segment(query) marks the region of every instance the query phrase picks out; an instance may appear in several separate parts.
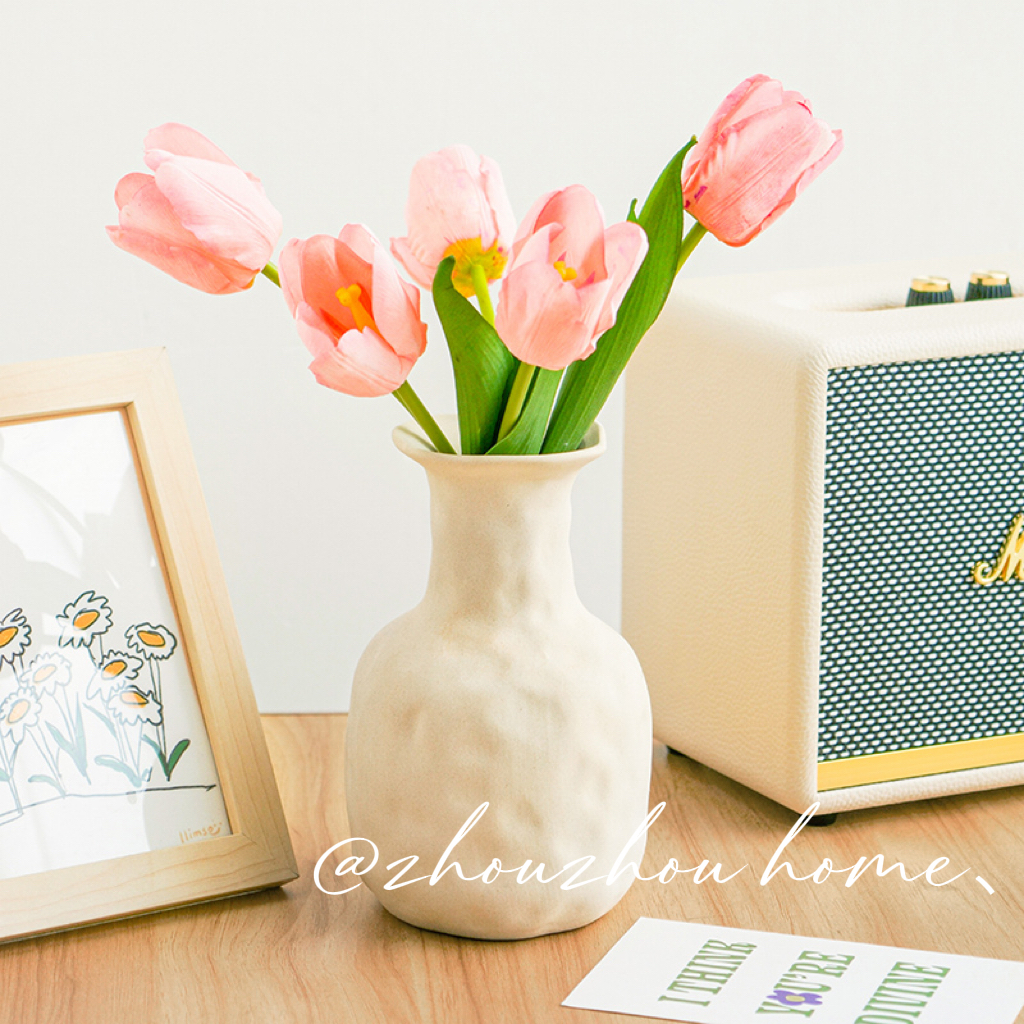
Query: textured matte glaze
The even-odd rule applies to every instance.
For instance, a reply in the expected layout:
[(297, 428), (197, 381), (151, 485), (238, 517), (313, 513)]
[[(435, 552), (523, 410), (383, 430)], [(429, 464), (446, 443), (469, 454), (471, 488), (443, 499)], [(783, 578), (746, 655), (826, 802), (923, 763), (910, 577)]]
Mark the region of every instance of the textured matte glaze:
[[(586, 610), (576, 594), (569, 546), (570, 492), (576, 472), (605, 449), (599, 427), (579, 452), (531, 457), (446, 456), (437, 454), (412, 429), (400, 428), (394, 433), (397, 447), (426, 468), (430, 485), (433, 551), (427, 592), (421, 604), (380, 631), (356, 666), (348, 730), (346, 776), (351, 835), (372, 839), (380, 849), (379, 865), (362, 879), (390, 912), (413, 925), (459, 935), (495, 939), (523, 938), (579, 927), (605, 914), (622, 896), (635, 876), (627, 869), (612, 886), (601, 880), (566, 891), (559, 888), (575, 867), (546, 884), (519, 881), (515, 872), (526, 861), (545, 864), (544, 878), (586, 855), (596, 859), (579, 880), (606, 875), (647, 814), (651, 757), (651, 712), (644, 678), (634, 653), (621, 636)], [(452, 853), (467, 876), (481, 874), (496, 857), (507, 872), (491, 882), (460, 880), (452, 869), (433, 887), (426, 880), (387, 891), (382, 886), (405, 865), (386, 871), (382, 867), (414, 853), (420, 860), (401, 881), (430, 874), (462, 824), (484, 800), (490, 807)], [(627, 860), (642, 860), (643, 839), (632, 846)], [(369, 847), (357, 843), (351, 853), (364, 855)]]

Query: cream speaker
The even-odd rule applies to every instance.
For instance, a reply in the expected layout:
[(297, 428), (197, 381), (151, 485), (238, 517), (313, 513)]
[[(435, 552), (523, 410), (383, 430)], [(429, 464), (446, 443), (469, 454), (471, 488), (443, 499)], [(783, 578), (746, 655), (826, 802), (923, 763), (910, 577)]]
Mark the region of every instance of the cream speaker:
[[(626, 385), (623, 631), (641, 660), (650, 687), (656, 736), (666, 744), (799, 812), (818, 802), (823, 813), (1024, 783), (1024, 299), (1012, 297), (904, 308), (908, 285), (920, 264), (681, 281), (631, 363)], [(971, 270), (991, 262), (1024, 284), (1024, 257), (936, 265), (962, 299)]]

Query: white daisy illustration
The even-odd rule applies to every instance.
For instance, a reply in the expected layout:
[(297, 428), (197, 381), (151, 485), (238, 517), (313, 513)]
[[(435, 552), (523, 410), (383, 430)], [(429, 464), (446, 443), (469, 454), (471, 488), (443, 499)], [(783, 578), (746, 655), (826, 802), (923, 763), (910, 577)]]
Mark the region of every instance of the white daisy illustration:
[(136, 678), (143, 665), (142, 659), (126, 653), (117, 651), (110, 651), (103, 658), (87, 686), (86, 698), (91, 699), (98, 695), (106, 702), (115, 690), (120, 689)]
[(143, 721), (156, 726), (162, 722), (162, 706), (152, 695), (133, 686), (128, 686), (111, 695), (106, 703), (115, 717), (125, 724), (136, 724)]
[(26, 729), (36, 726), (40, 713), (40, 702), (30, 688), (20, 688), (0, 703), (0, 735), (7, 739), (16, 747), (23, 741)]
[(0, 622), (0, 668), (4, 662), (13, 664), (14, 659), (21, 656), (31, 641), (31, 628), (28, 624), (21, 608), (17, 608), (6, 614)]
[(57, 615), (56, 620), (62, 632), (57, 642), (61, 646), (90, 646), (94, 638), (108, 632), (112, 623), (112, 614), (106, 598), (96, 595), (94, 591), (86, 591), (73, 602), (66, 606), (62, 615)]
[(163, 660), (168, 658), (174, 653), (177, 643), (175, 636), (163, 626), (146, 623), (142, 623), (128, 628), (125, 634), (128, 647), (147, 659)]
[(56, 652), (46, 652), (33, 659), (26, 670), (19, 677), (19, 683), (39, 694), (54, 694), (58, 686), (64, 687), (70, 683), (72, 675), (71, 665), (66, 658)]

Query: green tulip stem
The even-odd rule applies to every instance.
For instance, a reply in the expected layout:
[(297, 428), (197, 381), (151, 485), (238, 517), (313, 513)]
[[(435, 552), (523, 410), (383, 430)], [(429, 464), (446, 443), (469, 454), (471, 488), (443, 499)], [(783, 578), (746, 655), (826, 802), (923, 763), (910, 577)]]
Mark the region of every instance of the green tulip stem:
[(394, 396), (411, 415), (424, 431), (438, 452), (446, 454), (457, 454), (439, 426), (429, 412), (407, 380), (393, 392)]
[(470, 267), (470, 273), (481, 314), (492, 327), (495, 322), (495, 315), (490, 296), (486, 273), (483, 267), (476, 263), (472, 263)]
[(700, 222), (695, 222), (693, 226), (685, 236), (683, 240), (676, 268), (676, 274), (678, 274), (684, 264), (698, 244), (708, 231)]
[(537, 366), (521, 362), (517, 370), (499, 428), (498, 441), (503, 440), (511, 431), (520, 416), (536, 372)]
[(276, 285), (281, 288), (279, 273), (277, 267), (271, 262), (269, 262), (262, 268), (261, 273)]

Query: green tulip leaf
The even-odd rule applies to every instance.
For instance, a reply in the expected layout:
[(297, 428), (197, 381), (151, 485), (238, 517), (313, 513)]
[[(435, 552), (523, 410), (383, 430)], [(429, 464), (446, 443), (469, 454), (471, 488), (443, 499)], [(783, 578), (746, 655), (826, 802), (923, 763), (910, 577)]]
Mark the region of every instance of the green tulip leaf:
[(488, 451), (487, 455), (534, 455), (540, 453), (548, 421), (563, 372), (537, 368), (519, 418), (509, 433)]
[[(673, 157), (652, 189), (637, 219), (647, 234), (649, 248), (644, 260), (620, 305), (615, 324), (598, 339), (595, 352), (586, 359), (570, 365), (543, 444), (542, 452), (563, 452), (577, 449), (605, 403), (642, 337), (658, 317), (667, 299), (675, 278), (683, 237), (683, 204), (681, 182), (682, 165), (687, 153), (696, 141), (695, 137)], [(631, 206), (631, 220), (636, 207)]]
[(0, 783), (5, 783), (10, 781), (10, 776), (4, 769), (0, 768)]
[(447, 341), (452, 360), (456, 391), (461, 449), (462, 454), (484, 454), (495, 443), (501, 416), (513, 377), (516, 361), (501, 340), (494, 328), (452, 284), (453, 257), (447, 257), (439, 266), (433, 282), (433, 298)]

